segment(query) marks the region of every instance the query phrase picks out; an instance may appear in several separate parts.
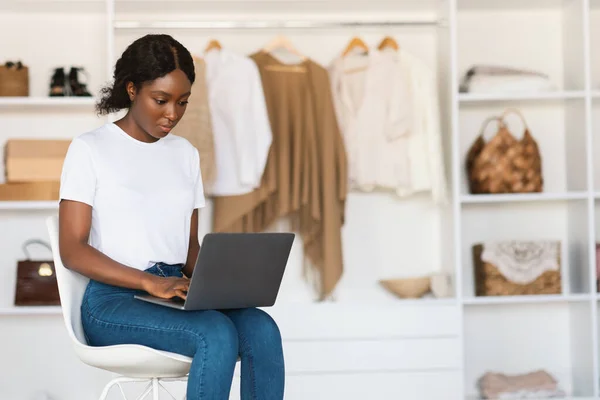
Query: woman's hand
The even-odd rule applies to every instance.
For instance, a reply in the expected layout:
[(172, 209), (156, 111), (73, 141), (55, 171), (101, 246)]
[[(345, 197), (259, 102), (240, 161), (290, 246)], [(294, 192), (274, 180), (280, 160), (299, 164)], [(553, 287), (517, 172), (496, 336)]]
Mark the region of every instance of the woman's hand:
[(186, 277), (161, 277), (150, 275), (150, 278), (144, 286), (144, 290), (150, 294), (156, 297), (168, 299), (174, 297), (179, 297), (186, 300), (186, 295), (189, 288), (189, 279)]

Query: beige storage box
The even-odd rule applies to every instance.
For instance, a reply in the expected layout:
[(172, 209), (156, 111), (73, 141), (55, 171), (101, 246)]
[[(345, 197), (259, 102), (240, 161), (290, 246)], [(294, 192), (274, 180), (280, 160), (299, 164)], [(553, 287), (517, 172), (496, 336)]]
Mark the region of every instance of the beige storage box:
[(63, 163), (71, 140), (18, 139), (10, 139), (6, 142), (5, 149), (5, 160), (6, 182), (21, 182), (60, 181)]
[(53, 201), (59, 199), (60, 182), (31, 182), (29, 183), (8, 183), (0, 184), (0, 201)]

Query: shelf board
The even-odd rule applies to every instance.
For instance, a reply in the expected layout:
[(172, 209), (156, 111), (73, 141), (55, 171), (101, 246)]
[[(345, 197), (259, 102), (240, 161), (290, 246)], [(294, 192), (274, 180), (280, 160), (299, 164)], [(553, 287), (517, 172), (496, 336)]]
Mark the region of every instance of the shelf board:
[[(141, 4), (145, 13), (157, 14), (163, 16), (169, 13), (186, 12), (190, 15), (201, 11), (205, 15), (224, 15), (231, 14), (230, 10), (234, 9), (250, 18), (259, 19), (266, 12), (271, 13), (279, 11), (291, 15), (300, 15), (306, 11), (305, 3), (309, 3), (311, 11), (319, 14), (334, 11), (338, 12), (348, 5), (340, 0), (316, 1), (304, 2), (296, 0), (229, 0), (209, 1), (187, 0), (170, 0), (166, 2), (162, 0), (119, 0), (115, 2), (116, 13), (134, 13), (139, 12)], [(434, 16), (439, 5), (439, 0), (404, 0), (400, 2), (395, 2), (394, 7), (390, 7), (390, 1), (353, 0), (352, 5), (355, 11), (351, 13), (362, 20), (366, 19), (365, 12), (370, 16), (379, 15), (383, 18), (394, 18), (394, 13), (400, 17), (407, 12), (419, 12), (428, 13)]]
[(516, 304), (539, 303), (549, 303), (572, 302), (584, 302), (592, 299), (592, 294), (568, 294), (564, 295), (529, 295), (507, 296), (493, 296), (471, 297), (463, 298), (463, 304), (468, 305), (482, 305), (505, 304)]
[(551, 9), (562, 9), (564, 6), (564, 0), (530, 0), (526, 1), (518, 0), (507, 0), (503, 1), (491, 0), (457, 0), (457, 6), (459, 11), (509, 11)]
[[(540, 397), (536, 397), (535, 400), (598, 400), (598, 398), (592, 397), (579, 397), (568, 396), (564, 397), (558, 397), (548, 398)], [(469, 395), (465, 397), (465, 400), (486, 400), (476, 395)]]
[(51, 106), (55, 107), (94, 106), (96, 98), (90, 97), (0, 97), (0, 107), (28, 107)]
[(105, 1), (101, 0), (2, 0), (0, 3), (0, 12), (4, 11), (16, 13), (38, 12), (57, 12), (58, 9), (63, 14), (87, 12), (101, 12), (105, 11)]
[[(409, 299), (394, 299), (389, 302), (385, 302), (384, 304), (389, 304), (392, 306), (453, 306), (458, 304), (457, 298), (452, 297), (444, 298), (424, 297), (423, 298)], [(374, 303), (376, 305), (380, 303)]]
[(461, 195), (460, 199), (461, 203), (466, 204), (498, 203), (519, 202), (540, 202), (578, 200), (582, 200), (587, 199), (589, 193), (585, 191), (579, 192), (560, 192), (552, 193), (548, 192), (544, 193), (526, 193), (504, 194), (489, 194)]
[(507, 93), (459, 93), (458, 98), (461, 104), (472, 104), (492, 102), (521, 101), (546, 101), (555, 100), (578, 99), (583, 99), (585, 96), (585, 91), (555, 91), (551, 92)]
[(0, 307), (0, 316), (21, 315), (62, 315), (61, 306), (13, 306), (11, 307)]
[(0, 201), (0, 210), (53, 210), (58, 209), (58, 201)]

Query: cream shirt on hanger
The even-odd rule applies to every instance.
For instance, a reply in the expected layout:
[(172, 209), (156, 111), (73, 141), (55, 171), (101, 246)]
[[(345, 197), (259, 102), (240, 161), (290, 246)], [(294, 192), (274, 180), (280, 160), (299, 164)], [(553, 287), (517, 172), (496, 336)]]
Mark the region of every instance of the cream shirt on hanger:
[(272, 140), (272, 134), (260, 76), (257, 66), (249, 57), (237, 54), (226, 49), (213, 49), (206, 53), (204, 60), (206, 64), (206, 79), (213, 130), (216, 165), (216, 176), (211, 185), (206, 188), (206, 194), (214, 196), (240, 195), (248, 193), (259, 187), (266, 163)]
[(382, 189), (394, 190), (399, 196), (408, 196), (417, 192), (430, 191), (435, 201), (443, 203), (446, 199), (446, 190), (443, 175), (442, 153), (437, 104), (432, 78), (426, 65), (404, 50), (399, 52), (371, 50), (368, 54), (352, 54), (335, 59), (330, 68), (331, 81), (337, 118), (347, 147), (349, 162), (349, 182), (352, 189), (367, 191)]
[(434, 201), (439, 204), (448, 204), (448, 191), (444, 168), (439, 102), (434, 74), (431, 68), (422, 60), (405, 50), (399, 52), (384, 52), (383, 56), (395, 60), (400, 69), (405, 70), (409, 77), (411, 96), (413, 100), (413, 119), (412, 132), (409, 138), (409, 161), (411, 168), (411, 186), (406, 194), (426, 191), (430, 191)]
[[(408, 135), (410, 115), (406, 108), (398, 107), (394, 109), (390, 107), (390, 102), (395, 93), (405, 95), (407, 90), (394, 90), (391, 79), (395, 72), (393, 63), (376, 51), (372, 51), (367, 54), (359, 53), (337, 58), (330, 68), (331, 81), (335, 107), (339, 125), (347, 148), (349, 163), (349, 178), (350, 188), (365, 191), (371, 191), (377, 188), (398, 189), (404, 188), (410, 185), (407, 146), (406, 138), (401, 137)], [(410, 98), (406, 98), (399, 102), (409, 105)], [(406, 82), (397, 82), (400, 85)]]

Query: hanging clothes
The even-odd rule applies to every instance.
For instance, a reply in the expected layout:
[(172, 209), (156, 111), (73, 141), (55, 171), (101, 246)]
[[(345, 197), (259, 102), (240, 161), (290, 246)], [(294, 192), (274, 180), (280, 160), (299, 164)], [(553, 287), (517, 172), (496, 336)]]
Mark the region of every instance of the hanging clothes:
[(207, 88), (214, 135), (216, 159), (216, 176), (211, 185), (207, 185), (206, 194), (214, 196), (226, 196), (246, 194), (259, 187), (272, 141), (272, 135), (260, 76), (257, 66), (250, 58), (225, 49), (212, 49), (205, 54)]
[(200, 160), (200, 166), (204, 186), (210, 186), (215, 178), (217, 168), (215, 158), (215, 147), (211, 117), (205, 76), (206, 68), (204, 60), (198, 57), (193, 56), (196, 78), (192, 89), (193, 95), (190, 96), (184, 117), (180, 121), (173, 130), (173, 134), (186, 138), (199, 152)]
[(311, 265), (311, 270), (318, 273), (317, 291), (321, 300), (330, 295), (342, 275), (343, 267), (341, 228), (343, 224), (347, 186), (347, 162), (345, 148), (337, 123), (331, 97), (329, 78), (325, 69), (309, 59), (297, 64), (285, 64), (265, 51), (251, 55), (259, 69), (273, 135), (272, 144), (260, 187), (248, 195), (216, 197), (214, 204), (214, 232), (259, 232), (267, 229), (281, 217), (290, 217), (292, 229), (300, 234), (303, 240), (305, 257)]
[(419, 192), (430, 191), (435, 202), (442, 203), (447, 202), (447, 190), (444, 176), (440, 126), (436, 92), (432, 72), (423, 62), (405, 50), (396, 51), (388, 49), (383, 51), (371, 50), (366, 54), (350, 54), (334, 59), (329, 69), (336, 113), (348, 152), (349, 164), (349, 182), (351, 190), (372, 191), (377, 189), (394, 190), (398, 196), (405, 197)]

